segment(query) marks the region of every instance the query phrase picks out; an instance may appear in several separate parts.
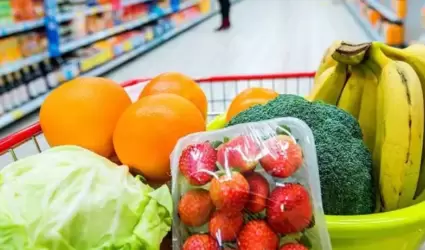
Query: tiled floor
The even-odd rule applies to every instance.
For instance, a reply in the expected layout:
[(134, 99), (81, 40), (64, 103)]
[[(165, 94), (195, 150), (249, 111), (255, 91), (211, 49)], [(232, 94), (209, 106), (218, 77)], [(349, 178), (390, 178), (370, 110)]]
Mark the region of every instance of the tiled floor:
[[(134, 78), (153, 76), (162, 72), (171, 71), (178, 71), (194, 77), (203, 76), (238, 74), (247, 74), (300, 71), (310, 71), (316, 68), (324, 50), (333, 40), (342, 39), (355, 42), (368, 40), (365, 34), (346, 10), (339, 0), (245, 0), (233, 6), (232, 15), (233, 26), (231, 30), (221, 33), (212, 32), (219, 22), (219, 16), (214, 17), (173, 40), (111, 72), (107, 76), (119, 82)], [(34, 114), (7, 128), (0, 131), (0, 138), (20, 129), (38, 120), (38, 115)], [(222, 91), (221, 87), (214, 89), (214, 93)], [(211, 106), (212, 111), (223, 108), (220, 106), (215, 108)]]

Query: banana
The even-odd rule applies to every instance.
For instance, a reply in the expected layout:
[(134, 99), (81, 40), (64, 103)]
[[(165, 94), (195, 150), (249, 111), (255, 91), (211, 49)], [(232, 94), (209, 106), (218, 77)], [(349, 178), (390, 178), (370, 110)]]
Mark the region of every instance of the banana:
[(314, 86), (311, 94), (306, 98), (311, 101), (320, 100), (325, 102), (329, 104), (336, 105), (347, 79), (347, 65), (339, 63), (335, 64), (337, 65), (331, 67), (327, 69), (321, 74), (318, 77), (317, 83)]
[[(421, 44), (415, 44), (411, 45), (404, 49), (400, 49), (383, 44), (380, 44), (380, 46), (385, 55), (393, 59), (403, 61), (409, 64), (416, 72), (421, 82), (423, 97), (425, 100), (425, 45)], [(415, 202), (420, 202), (425, 200), (425, 146), (423, 146), (421, 168), (420, 175), (416, 191), (416, 197)], [(422, 195), (419, 197), (417, 196)]]
[(359, 115), (361, 100), (362, 98), (363, 88), (365, 81), (365, 74), (362, 68), (355, 66), (351, 67), (351, 74), (349, 78), (344, 87), (337, 105), (338, 107), (354, 116), (358, 120)]
[[(380, 70), (375, 70), (376, 68), (370, 61), (363, 64), (359, 66), (364, 70), (365, 80), (361, 99), (359, 116), (358, 121), (363, 133), (363, 140), (373, 156), (377, 131), (376, 125), (377, 105), (378, 83), (378, 74), (374, 72), (380, 72)], [(380, 172), (379, 167), (380, 161), (373, 157), (372, 160), (374, 181), (376, 187), (379, 187), (379, 178)], [(377, 191), (376, 200), (376, 212), (380, 212), (381, 208), (380, 195)], [(378, 154), (374, 157), (380, 157), (380, 154)]]
[(342, 42), (341, 40), (335, 40), (325, 51), (325, 52), (322, 57), (321, 62), (316, 72), (315, 76), (314, 83), (317, 83), (318, 81), (319, 76), (326, 70), (331, 67), (336, 65), (338, 63), (332, 58), (332, 54), (335, 52), (336, 48), (340, 46)]
[(404, 62), (391, 60), (384, 55), (377, 44), (373, 44), (370, 53), (371, 59), (381, 66), (382, 71), (379, 78), (377, 101), (377, 131), (375, 149), (376, 153), (380, 155), (379, 160), (379, 168), (380, 172), (379, 181), (380, 191), (382, 206), (384, 211), (389, 211), (408, 206), (412, 203), (415, 193), (418, 180), (421, 163), (424, 124), (424, 104), (421, 85), (418, 75), (410, 65)]
[(375, 143), (376, 127), (376, 106), (377, 98), (378, 78), (372, 70), (367, 65), (363, 65), (359, 67), (361, 67), (364, 73), (364, 79), (363, 90), (361, 95), (359, 115), (358, 116), (358, 121), (363, 133), (363, 140), (370, 151), (373, 152)]

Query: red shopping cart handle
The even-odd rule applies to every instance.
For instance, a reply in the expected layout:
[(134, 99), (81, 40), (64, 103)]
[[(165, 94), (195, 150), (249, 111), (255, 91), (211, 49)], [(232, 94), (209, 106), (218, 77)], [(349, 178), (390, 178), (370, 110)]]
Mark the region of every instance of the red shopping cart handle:
[[(293, 73), (282, 73), (268, 74), (246, 75), (237, 75), (217, 76), (205, 78), (199, 78), (194, 80), (199, 83), (207, 82), (214, 83), (218, 83), (228, 81), (234, 81), (265, 80), (277, 79), (300, 78), (310, 78), (315, 76), (315, 72), (297, 72)], [(139, 79), (135, 79), (121, 83), (123, 87), (128, 87), (136, 84), (140, 82), (143, 82), (151, 80), (151, 78), (141, 78)]]

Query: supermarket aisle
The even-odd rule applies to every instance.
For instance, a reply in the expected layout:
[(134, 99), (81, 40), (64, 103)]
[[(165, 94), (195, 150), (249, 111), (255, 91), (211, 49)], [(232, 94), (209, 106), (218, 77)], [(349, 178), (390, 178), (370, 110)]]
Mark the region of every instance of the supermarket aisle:
[(195, 77), (212, 75), (266, 73), (288, 71), (303, 71), (315, 69), (325, 48), (335, 39), (345, 39), (351, 41), (365, 41), (369, 39), (341, 3), (337, 0), (245, 0), (234, 6), (232, 14), (233, 27), (230, 31), (222, 33), (215, 33), (211, 31), (219, 24), (219, 16), (215, 17), (168, 43), (108, 75), (115, 80), (122, 81), (143, 76), (152, 76), (165, 71), (179, 71)]
[[(219, 33), (212, 32), (219, 23), (218, 15), (154, 50), (126, 64), (106, 76), (120, 82), (134, 78), (151, 76), (168, 71), (179, 71), (194, 77), (201, 76), (236, 74), (247, 74), (298, 71), (307, 71), (315, 69), (325, 48), (335, 39), (344, 39), (355, 42), (368, 40), (365, 34), (357, 24), (339, 0), (245, 0), (233, 6), (232, 12), (233, 28), (227, 32)], [(33, 114), (23, 119), (11, 126), (0, 131), (0, 138), (25, 127), (37, 121), (39, 115)]]

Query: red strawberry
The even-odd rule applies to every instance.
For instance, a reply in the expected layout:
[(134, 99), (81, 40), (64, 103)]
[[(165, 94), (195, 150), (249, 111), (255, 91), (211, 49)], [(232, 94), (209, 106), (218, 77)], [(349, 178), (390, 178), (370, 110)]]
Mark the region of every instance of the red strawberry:
[(258, 213), (265, 209), (266, 205), (266, 203), (269, 193), (269, 183), (261, 174), (254, 172), (247, 175), (246, 178), (249, 184), (250, 189), (250, 193), (248, 203), (247, 201), (246, 207), (250, 212), (254, 213)]
[(299, 232), (308, 227), (312, 219), (312, 203), (311, 205), (309, 194), (305, 188), (299, 184), (289, 183), (284, 186), (277, 187), (272, 191), (267, 203), (267, 209), (266, 214), (268, 223), (275, 232), (283, 234), (287, 234)]
[(217, 160), (222, 167), (229, 168), (236, 168), (240, 170), (240, 172), (245, 172), (250, 171), (254, 169), (258, 163), (261, 151), (256, 140), (249, 136), (238, 136), (227, 142), (219, 146), (217, 154)]
[(242, 212), (237, 212), (231, 213), (220, 211), (216, 211), (213, 215), (209, 223), (209, 232), (211, 236), (220, 242), (224, 242), (231, 241), (235, 240), (244, 223), (244, 218)]
[(237, 239), (238, 249), (241, 250), (276, 250), (278, 247), (279, 239), (275, 232), (269, 227), (265, 221), (259, 220), (254, 220), (247, 223), (243, 228), (239, 234)]
[(180, 171), (187, 179), (191, 185), (199, 186), (203, 185), (207, 183), (211, 180), (213, 176), (208, 172), (214, 172), (216, 169), (217, 152), (209, 142), (202, 143), (190, 145), (184, 149), (181, 155), (179, 162), (179, 167)]
[(247, 181), (242, 174), (238, 173), (230, 173), (230, 176), (226, 174), (218, 178), (214, 178), (211, 182), (210, 191), (210, 196), (213, 202), (217, 209), (229, 212), (238, 212), (243, 210), (248, 199), (249, 195), (249, 185)]
[(178, 213), (182, 222), (188, 226), (200, 226), (206, 223), (209, 219), (214, 209), (213, 203), (212, 202), (208, 191), (203, 189), (194, 189), (196, 190), (191, 190), (184, 194), (179, 202), (178, 207)]
[(267, 150), (265, 155), (260, 159), (260, 163), (263, 168), (271, 175), (275, 177), (286, 178), (290, 176), (299, 169), (303, 162), (302, 151), (300, 147), (291, 137), (284, 135), (278, 135), (278, 136), (267, 139), (264, 144)]
[(185, 242), (183, 246), (182, 250), (220, 250), (219, 243), (210, 236), (206, 234), (197, 234), (189, 237)]
[(282, 250), (307, 250), (309, 249), (305, 246), (301, 244), (297, 243), (289, 243), (284, 245), (279, 249)]

